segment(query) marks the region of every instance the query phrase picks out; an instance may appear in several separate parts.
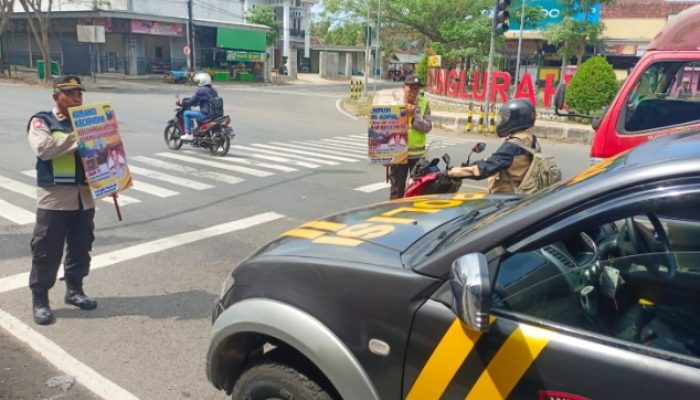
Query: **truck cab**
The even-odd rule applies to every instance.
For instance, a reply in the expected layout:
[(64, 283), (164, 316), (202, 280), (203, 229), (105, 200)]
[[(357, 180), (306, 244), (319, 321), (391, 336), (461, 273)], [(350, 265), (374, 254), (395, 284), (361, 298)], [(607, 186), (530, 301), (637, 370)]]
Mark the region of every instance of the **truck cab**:
[[(595, 163), (629, 149), (639, 144), (657, 137), (693, 128), (700, 127), (700, 5), (688, 9), (671, 18), (665, 26), (650, 43), (647, 50), (623, 84), (610, 106), (606, 109), (602, 118), (594, 120), (593, 125), (595, 132), (591, 148), (591, 162)], [(557, 111), (563, 106), (565, 90), (562, 86), (555, 100)]]

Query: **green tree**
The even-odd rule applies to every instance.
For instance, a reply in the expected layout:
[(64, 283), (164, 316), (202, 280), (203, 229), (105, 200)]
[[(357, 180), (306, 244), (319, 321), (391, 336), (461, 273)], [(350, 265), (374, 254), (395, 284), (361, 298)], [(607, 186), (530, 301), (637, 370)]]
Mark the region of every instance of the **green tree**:
[(52, 13), (53, 0), (49, 0), (45, 3), (40, 0), (20, 0), (20, 3), (27, 14), (30, 28), (34, 38), (40, 47), (44, 64), (44, 80), (48, 82), (52, 79), (50, 58), (51, 52), (50, 48), (49, 35), (50, 20)]
[(612, 66), (601, 56), (594, 56), (582, 64), (577, 70), (568, 86), (566, 94), (566, 102), (568, 106), (582, 113), (589, 114), (591, 111), (598, 110), (607, 105), (612, 101), (617, 91), (618, 85), (617, 79)]
[(267, 46), (271, 46), (275, 45), (279, 37), (279, 31), (282, 26), (282, 22), (277, 20), (276, 21), (274, 9), (270, 6), (266, 5), (259, 5), (249, 11), (246, 15), (246, 21), (250, 23), (267, 26), (271, 29), (266, 34), (266, 40)]
[[(552, 24), (543, 30), (543, 34), (548, 43), (559, 46), (557, 53), (562, 58), (562, 65), (566, 65), (571, 57), (575, 56), (578, 60), (576, 65), (580, 65), (587, 45), (597, 45), (601, 43), (600, 37), (605, 28), (602, 22), (594, 23), (589, 21), (592, 8), (600, 8), (604, 5), (614, 4), (615, 0), (560, 0), (563, 17), (561, 22), (557, 24)], [(574, 19), (574, 16), (580, 16), (584, 19)]]
[[(488, 53), (490, 33), (490, 18), (483, 15), (482, 11), (493, 7), (492, 0), (382, 0), (381, 5), (381, 13), (382, 33), (387, 29), (408, 29), (424, 36), (430, 42), (439, 44), (438, 52), (448, 57), (473, 57), (483, 61)], [(376, 20), (380, 0), (323, 0), (324, 17), (336, 23), (367, 21), (368, 17), (372, 22)]]

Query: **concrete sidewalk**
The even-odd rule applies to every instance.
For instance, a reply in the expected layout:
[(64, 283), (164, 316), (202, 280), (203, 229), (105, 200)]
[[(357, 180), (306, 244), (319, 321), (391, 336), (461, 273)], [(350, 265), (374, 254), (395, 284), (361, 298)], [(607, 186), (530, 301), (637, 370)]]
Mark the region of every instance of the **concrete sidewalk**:
[[(587, 144), (591, 143), (594, 133), (592, 127), (585, 125), (566, 123), (537, 119), (534, 129), (534, 133), (539, 137)], [(432, 119), (434, 124), (443, 128), (461, 132), (466, 132), (467, 117), (466, 113), (462, 113), (431, 110)], [(374, 98), (373, 104), (397, 104), (401, 99), (401, 89), (386, 89), (377, 92)], [(478, 121), (478, 112), (472, 118), (473, 132), (476, 132)]]
[[(164, 74), (130, 75), (119, 73), (98, 73), (95, 77), (89, 76), (83, 76), (83, 83), (87, 90), (108, 90), (141, 91), (156, 87), (167, 87), (188, 86), (183, 83), (171, 83), (164, 81)], [(327, 80), (322, 78), (317, 74), (298, 74), (298, 80), (290, 80), (285, 76), (275, 76), (272, 83), (257, 82), (219, 81), (212, 82), (217, 86), (279, 86), (294, 85), (319, 86), (345, 84), (349, 85), (350, 79)], [(39, 80), (36, 68), (18, 67), (13, 66), (12, 79), (0, 78), (0, 82), (41, 86), (45, 83)]]

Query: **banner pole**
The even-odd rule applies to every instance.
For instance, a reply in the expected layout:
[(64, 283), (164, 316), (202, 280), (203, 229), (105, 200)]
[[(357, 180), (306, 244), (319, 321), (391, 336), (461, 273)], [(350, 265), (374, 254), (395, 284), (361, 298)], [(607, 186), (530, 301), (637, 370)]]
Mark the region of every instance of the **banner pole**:
[(118, 203), (117, 194), (115, 193), (116, 194), (112, 194), (112, 196), (114, 203), (116, 211), (118, 217), (118, 221), (122, 222), (122, 217), (119, 205)]

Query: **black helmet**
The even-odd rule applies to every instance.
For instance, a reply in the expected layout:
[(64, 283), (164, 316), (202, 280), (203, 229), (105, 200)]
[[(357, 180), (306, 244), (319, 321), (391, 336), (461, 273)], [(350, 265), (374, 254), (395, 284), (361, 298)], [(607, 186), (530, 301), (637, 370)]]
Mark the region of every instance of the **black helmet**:
[(499, 137), (506, 137), (515, 132), (521, 131), (533, 127), (536, 119), (536, 112), (535, 108), (528, 100), (520, 98), (510, 100), (502, 105), (498, 112), (496, 126), (496, 132)]

